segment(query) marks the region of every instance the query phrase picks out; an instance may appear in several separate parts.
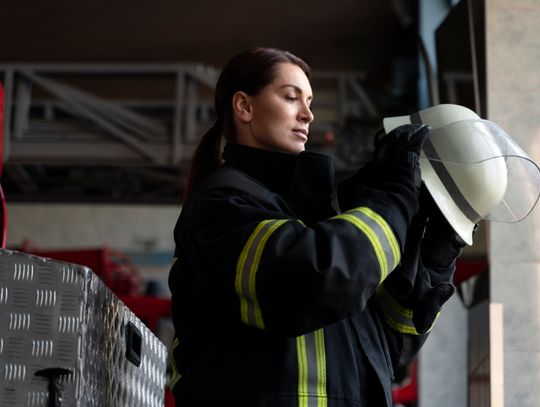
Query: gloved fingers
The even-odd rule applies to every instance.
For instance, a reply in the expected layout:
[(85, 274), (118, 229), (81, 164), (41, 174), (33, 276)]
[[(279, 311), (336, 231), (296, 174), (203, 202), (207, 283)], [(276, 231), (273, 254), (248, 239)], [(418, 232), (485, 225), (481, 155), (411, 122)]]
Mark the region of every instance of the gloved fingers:
[(420, 255), (421, 250), (422, 238), (425, 229), (427, 218), (426, 213), (418, 212), (413, 218), (407, 232), (404, 249), (400, 264), (394, 272), (388, 277), (389, 283), (401, 287), (393, 291), (401, 291), (405, 296), (412, 290), (415, 283)]
[(382, 128), (374, 135), (373, 142), (374, 151), (377, 151), (382, 145), (382, 141), (386, 134), (384, 130), (384, 128)]
[(435, 289), (429, 291), (413, 306), (413, 322), (418, 333), (421, 334), (427, 333), (432, 327), (439, 312), (443, 305), (453, 294), (456, 288), (451, 284), (445, 283), (447, 284), (441, 284)]
[(429, 126), (422, 124), (412, 124), (408, 125), (404, 125), (400, 126), (393, 130), (396, 132), (396, 138), (404, 144), (402, 145), (409, 145), (414, 148), (423, 147), (424, 142), (427, 137), (429, 130)]
[(392, 146), (401, 148), (405, 150), (414, 152), (418, 154), (420, 153), (427, 138), (429, 131), (429, 126), (422, 124), (405, 124), (394, 129), (380, 139), (379, 143), (381, 151), (386, 146)]
[(411, 223), (407, 231), (407, 239), (405, 245), (405, 251), (409, 250), (414, 252), (418, 251), (421, 245), (422, 240), (425, 233), (426, 227), (430, 213), (429, 209), (422, 205), (422, 193), (424, 188), (423, 183), (419, 193), (419, 208), (415, 216), (412, 218)]
[(426, 125), (412, 124), (397, 127), (386, 135), (380, 141), (380, 147), (375, 150), (374, 160), (389, 166), (402, 166), (411, 169), (416, 169), (418, 173), (417, 180), (415, 180), (415, 184), (418, 188), (420, 184), (419, 156), (429, 132), (429, 128)]
[(424, 182), (422, 182), (421, 185), (419, 195), (419, 204), (422, 210), (428, 214), (429, 217), (433, 211), (433, 210), (437, 208), (437, 206), (426, 186)]
[(419, 251), (426, 226), (427, 220), (427, 215), (425, 212), (419, 211), (413, 218), (407, 232), (405, 246), (405, 255), (409, 252), (415, 253)]
[(446, 242), (457, 250), (461, 250), (467, 245), (446, 219), (439, 209), (435, 208), (429, 217), (426, 227), (425, 238), (429, 245), (438, 245), (438, 242)]
[(427, 189), (424, 183), (422, 183), (419, 195), (419, 211), (426, 213), (428, 218), (425, 235), (426, 239), (433, 239), (437, 240), (441, 238), (459, 243), (462, 239), (457, 234), (446, 218), (443, 214)]

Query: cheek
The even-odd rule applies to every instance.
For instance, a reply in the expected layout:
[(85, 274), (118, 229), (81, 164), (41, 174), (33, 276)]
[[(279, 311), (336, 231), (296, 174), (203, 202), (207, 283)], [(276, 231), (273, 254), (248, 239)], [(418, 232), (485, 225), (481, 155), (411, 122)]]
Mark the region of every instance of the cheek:
[(263, 114), (258, 116), (258, 122), (261, 127), (260, 129), (264, 128), (272, 133), (275, 131), (279, 131), (280, 135), (284, 130), (284, 129), (290, 126), (290, 123), (295, 117), (294, 107), (283, 103), (280, 101), (274, 101), (267, 104), (259, 111)]
[(273, 116), (276, 122), (279, 122), (280, 125), (285, 125), (292, 120), (295, 116), (294, 109), (289, 106), (285, 106), (287, 107), (282, 107), (278, 109), (274, 109)]
[(265, 116), (263, 120), (264, 126), (269, 129), (279, 129), (286, 126), (289, 116), (283, 109), (273, 109), (267, 111)]

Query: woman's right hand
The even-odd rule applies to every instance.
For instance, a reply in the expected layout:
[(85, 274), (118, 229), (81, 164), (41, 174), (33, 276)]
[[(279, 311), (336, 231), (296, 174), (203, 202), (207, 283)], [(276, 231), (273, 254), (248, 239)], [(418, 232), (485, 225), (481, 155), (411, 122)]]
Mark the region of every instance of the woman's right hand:
[(401, 220), (391, 221), (403, 244), (406, 231), (413, 217), (418, 212), (418, 196), (420, 191), (421, 181), (419, 162), (420, 153), (430, 129), (424, 125), (412, 124), (401, 126), (391, 131), (379, 141), (374, 157), (353, 175), (338, 186), (338, 201), (342, 212), (364, 205), (369, 206), (382, 204), (389, 208), (399, 209), (401, 216)]
[[(419, 156), (429, 132), (429, 127), (422, 124), (408, 124), (397, 127), (377, 141), (374, 157), (376, 161), (383, 160), (394, 162), (401, 164), (409, 164), (408, 156), (412, 153)], [(417, 164), (417, 161), (412, 164)]]

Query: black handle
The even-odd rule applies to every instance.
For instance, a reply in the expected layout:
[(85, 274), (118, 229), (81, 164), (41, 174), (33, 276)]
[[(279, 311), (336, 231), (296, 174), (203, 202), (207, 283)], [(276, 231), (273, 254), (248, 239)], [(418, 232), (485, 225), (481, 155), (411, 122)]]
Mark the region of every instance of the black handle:
[(142, 336), (140, 331), (132, 322), (128, 322), (126, 326), (126, 358), (138, 367), (141, 365), (141, 361)]
[(35, 375), (38, 376), (45, 377), (48, 381), (48, 388), (49, 394), (48, 403), (48, 407), (61, 407), (62, 403), (62, 395), (61, 393), (63, 389), (59, 382), (60, 377), (64, 375), (71, 375), (72, 373), (70, 369), (56, 367), (54, 368), (48, 368), (40, 370), (35, 372)]

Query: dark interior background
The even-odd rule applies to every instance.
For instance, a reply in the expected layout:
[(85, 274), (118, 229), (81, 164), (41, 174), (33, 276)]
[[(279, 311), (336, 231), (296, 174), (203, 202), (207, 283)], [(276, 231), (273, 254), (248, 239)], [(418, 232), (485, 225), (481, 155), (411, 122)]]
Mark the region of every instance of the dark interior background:
[[(416, 0), (392, 0), (372, 1), (342, 0), (335, 2), (299, 0), (248, 1), (235, 0), (224, 3), (213, 0), (183, 1), (164, 0), (153, 2), (119, 0), (114, 2), (53, 0), (48, 2), (6, 2), (2, 6), (0, 34), (4, 39), (0, 59), (0, 64), (56, 65), (61, 66), (72, 64), (87, 66), (106, 64), (138, 65), (145, 64), (200, 63), (220, 69), (232, 55), (244, 48), (261, 45), (277, 47), (289, 50), (306, 60), (316, 72), (363, 72), (362, 87), (377, 110), (377, 117), (370, 117), (367, 124), (363, 118), (351, 117), (325, 124), (325, 131), (313, 135), (313, 147), (324, 150), (342, 160), (339, 173), (346, 173), (357, 167), (371, 147), (374, 133), (384, 115), (405, 114), (416, 110), (418, 69), (418, 6)], [(103, 162), (74, 159), (51, 160), (41, 152), (59, 146), (55, 144), (36, 149), (31, 158), (7, 157), (2, 182), (9, 201), (179, 203), (185, 181), (187, 163), (116, 165), (114, 160)], [(136, 94), (139, 99), (161, 93), (173, 95), (173, 82), (153, 83), (147, 80), (127, 84), (115, 80), (114, 75), (96, 84), (91, 75), (84, 78), (86, 88), (102, 97), (125, 97)], [(313, 82), (316, 101), (324, 102), (324, 97), (317, 99), (317, 94), (326, 95), (323, 83)], [(68, 83), (77, 84), (77, 80), (65, 75), (56, 77)], [(34, 86), (32, 96), (39, 96), (41, 91)], [(325, 137), (334, 137), (332, 145), (328, 146)], [(41, 114), (34, 107), (29, 113)]]

